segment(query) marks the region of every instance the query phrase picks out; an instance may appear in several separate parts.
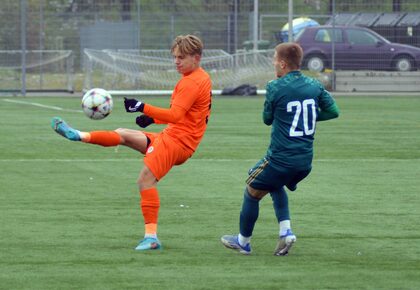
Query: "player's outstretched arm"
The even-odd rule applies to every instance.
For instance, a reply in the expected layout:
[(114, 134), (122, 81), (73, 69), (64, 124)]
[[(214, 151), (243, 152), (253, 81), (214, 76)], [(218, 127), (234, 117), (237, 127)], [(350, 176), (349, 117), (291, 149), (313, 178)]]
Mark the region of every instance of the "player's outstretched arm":
[(176, 123), (180, 121), (185, 115), (187, 111), (183, 108), (179, 106), (173, 105), (168, 109), (161, 108), (147, 104), (143, 103), (143, 102), (136, 99), (130, 99), (124, 98), (124, 104), (126, 111), (130, 113), (139, 112), (144, 112), (148, 116), (154, 119), (155, 123)]
[(143, 112), (154, 119), (156, 121), (157, 119), (161, 123), (178, 123), (185, 115), (187, 111), (187, 110), (182, 107), (172, 104), (170, 108), (166, 109), (154, 106), (147, 104), (144, 108)]

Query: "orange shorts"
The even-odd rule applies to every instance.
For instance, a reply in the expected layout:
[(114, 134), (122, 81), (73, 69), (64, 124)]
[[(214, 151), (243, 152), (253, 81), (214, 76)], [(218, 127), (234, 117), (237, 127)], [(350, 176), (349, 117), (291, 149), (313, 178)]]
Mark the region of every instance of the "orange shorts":
[(154, 175), (158, 181), (159, 180), (166, 175), (173, 166), (182, 164), (192, 156), (193, 152), (192, 152), (177, 144), (172, 138), (167, 135), (163, 133), (158, 133), (142, 132), (150, 139), (150, 143), (148, 147), (144, 158), (144, 162)]

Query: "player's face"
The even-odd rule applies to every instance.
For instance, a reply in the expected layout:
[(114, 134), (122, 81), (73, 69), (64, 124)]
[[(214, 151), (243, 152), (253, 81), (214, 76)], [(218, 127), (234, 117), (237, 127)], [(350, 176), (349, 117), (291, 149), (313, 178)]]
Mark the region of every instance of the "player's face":
[(286, 74), (286, 62), (282, 60), (281, 60), (277, 57), (277, 53), (275, 51), (273, 59), (273, 63), (275, 70), (275, 72), (277, 77), (281, 77)]
[(175, 63), (177, 71), (182, 74), (188, 74), (195, 70), (195, 69), (199, 67), (200, 59), (201, 57), (198, 55), (185, 55), (180, 53), (178, 48), (175, 48), (173, 52), (174, 63)]

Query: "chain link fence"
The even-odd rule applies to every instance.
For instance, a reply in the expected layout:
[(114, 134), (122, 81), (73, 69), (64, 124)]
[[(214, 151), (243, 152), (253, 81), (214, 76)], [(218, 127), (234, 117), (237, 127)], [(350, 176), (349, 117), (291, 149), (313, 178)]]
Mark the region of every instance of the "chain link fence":
[[(167, 50), (176, 35), (190, 33), (198, 35), (203, 39), (206, 49), (222, 50), (229, 54), (243, 53), (256, 47), (260, 50), (269, 50), (288, 36), (287, 24), (289, 20), (289, 3), (293, 3), (292, 18), (308, 18), (322, 25), (337, 25), (366, 27), (394, 42), (420, 47), (420, 0), (299, 0), (289, 1), (267, 0), (165, 0), (104, 0), (100, 1), (88, 0), (1, 0), (0, 8), (0, 91), (22, 91), (22, 86), (26, 90), (53, 90), (82, 91), (85, 80), (85, 49), (104, 50)], [(59, 50), (68, 58), (57, 58), (57, 63), (46, 62), (47, 56), (54, 55)], [(9, 51), (21, 51), (20, 56), (11, 58)], [(258, 24), (254, 23), (254, 10), (257, 2)], [(22, 54), (23, 50), (30, 51), (30, 55)], [(27, 63), (28, 59), (32, 61), (29, 68)]]

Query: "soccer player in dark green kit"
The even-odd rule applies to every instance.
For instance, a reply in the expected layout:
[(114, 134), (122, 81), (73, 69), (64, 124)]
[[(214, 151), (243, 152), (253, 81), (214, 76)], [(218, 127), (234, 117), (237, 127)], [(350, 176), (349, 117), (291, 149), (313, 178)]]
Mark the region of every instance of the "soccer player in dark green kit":
[(250, 242), (253, 230), (259, 214), (259, 202), (267, 193), (271, 194), (274, 209), (280, 228), (279, 239), (273, 255), (286, 256), (296, 239), (291, 229), (288, 201), (288, 197), (284, 187), (292, 191), (296, 190), (297, 184), (309, 174), (312, 168), (313, 150), (313, 143), (316, 126), (316, 122), (337, 118), (339, 114), (339, 110), (332, 96), (319, 82), (302, 74), (300, 70), (303, 54), (302, 48), (297, 43), (283, 43), (276, 46), (273, 62), (277, 78), (267, 84), (263, 115), (263, 120), (266, 125), (272, 126), (271, 135), (271, 141), (265, 157), (260, 160), (249, 172), (240, 215), (240, 230), (238, 235), (226, 235), (221, 238), (221, 242), (228, 248), (236, 250), (243, 254), (251, 254)]

